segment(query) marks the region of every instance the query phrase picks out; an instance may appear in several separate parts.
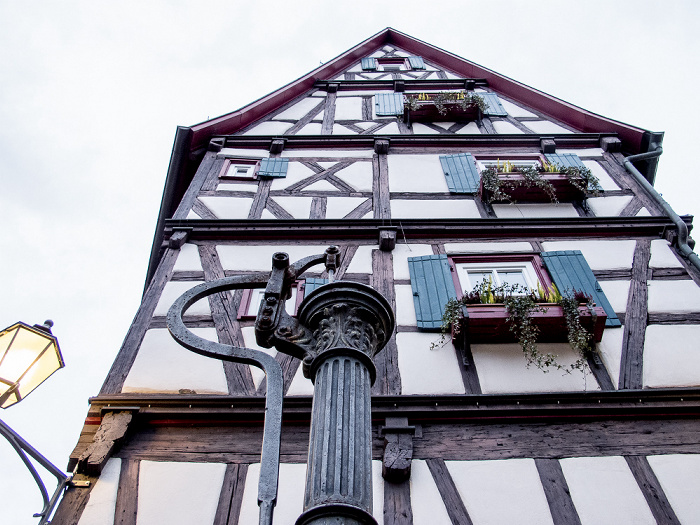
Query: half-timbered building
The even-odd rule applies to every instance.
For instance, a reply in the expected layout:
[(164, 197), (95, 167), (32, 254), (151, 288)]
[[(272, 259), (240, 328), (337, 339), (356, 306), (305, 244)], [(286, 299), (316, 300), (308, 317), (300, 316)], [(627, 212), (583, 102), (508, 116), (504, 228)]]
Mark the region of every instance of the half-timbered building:
[[(372, 387), (372, 511), (378, 524), (591, 524), (700, 523), (700, 347), (700, 272), (688, 233), (692, 218), (677, 216), (652, 188), (664, 136), (584, 110), (396, 30), (387, 28), (297, 80), (235, 112), (177, 131), (154, 240), (143, 300), (101, 391), (93, 399), (68, 468), (92, 482), (90, 489), (69, 488), (52, 523), (183, 524), (248, 525), (258, 522), (257, 491), (266, 387), (265, 375), (254, 367), (203, 357), (178, 346), (166, 328), (166, 313), (175, 299), (193, 286), (223, 277), (270, 271), (272, 254), (285, 251), (293, 262), (337, 245), (341, 261), (333, 278), (368, 284), (392, 304), (397, 325), (387, 345), (374, 359), (377, 375)], [(263, 290), (239, 290), (210, 296), (189, 308), (183, 319), (194, 334), (226, 344), (264, 350), (280, 363), (284, 376), (284, 405), (276, 524), (292, 524), (302, 514), (313, 388), (297, 358), (257, 346), (254, 326)], [(561, 306), (537, 307), (539, 356), (554, 354), (562, 369), (530, 366), (501, 305), (459, 305), (459, 331), (440, 340), (447, 300), (464, 298), (484, 277), (496, 286), (502, 281), (591, 298), (579, 307), (581, 323), (591, 335), (583, 363), (571, 344)], [(285, 308), (292, 315), (305, 296), (328, 280), (328, 272), (318, 264), (297, 280)], [(509, 182), (537, 171), (536, 183), (514, 182), (509, 198), (497, 193), (508, 186), (485, 186), (484, 172)], [(565, 174), (590, 173), (583, 188)]]

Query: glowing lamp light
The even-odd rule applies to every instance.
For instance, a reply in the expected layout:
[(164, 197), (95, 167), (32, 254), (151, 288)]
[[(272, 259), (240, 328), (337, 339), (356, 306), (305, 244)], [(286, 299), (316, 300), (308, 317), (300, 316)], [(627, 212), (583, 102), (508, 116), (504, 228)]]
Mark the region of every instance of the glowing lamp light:
[(42, 325), (36, 325), (32, 327), (22, 322), (17, 323), (0, 332), (0, 408), (6, 408), (20, 401), (56, 371), (65, 366), (57, 340), (51, 332), (52, 321), (48, 320)]

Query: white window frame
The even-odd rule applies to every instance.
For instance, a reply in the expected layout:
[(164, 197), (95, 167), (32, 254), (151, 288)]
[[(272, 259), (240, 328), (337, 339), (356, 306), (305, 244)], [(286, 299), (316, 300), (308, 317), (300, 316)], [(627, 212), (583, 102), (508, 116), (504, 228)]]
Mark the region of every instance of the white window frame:
[(502, 262), (459, 262), (455, 264), (457, 274), (462, 290), (471, 292), (474, 288), (481, 280), (472, 282), (474, 280), (469, 277), (469, 271), (491, 272), (493, 276), (493, 286), (498, 286), (502, 284), (501, 280), (498, 275), (498, 271), (521, 271), (527, 286), (532, 290), (536, 290), (539, 282), (540, 282), (532, 264), (530, 261), (517, 261), (509, 262), (506, 261)]

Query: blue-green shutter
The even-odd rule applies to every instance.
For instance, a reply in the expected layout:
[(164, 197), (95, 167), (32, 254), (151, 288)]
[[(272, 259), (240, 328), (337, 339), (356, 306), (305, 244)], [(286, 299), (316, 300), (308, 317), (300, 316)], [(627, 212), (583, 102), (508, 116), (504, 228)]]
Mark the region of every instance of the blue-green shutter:
[(558, 166), (567, 167), (571, 167), (584, 168), (586, 167), (580, 159), (578, 155), (571, 153), (563, 153), (561, 154), (555, 153), (551, 154), (545, 154), (548, 163)]
[(422, 57), (418, 56), (412, 56), (408, 57), (410, 67), (413, 69), (425, 69), (425, 64)]
[(456, 293), (448, 260), (446, 254), (407, 258), (408, 262), (418, 329), (427, 330), (437, 330), (441, 328), (444, 308), (450, 298), (456, 298)]
[(377, 68), (377, 63), (375, 58), (371, 57), (361, 58), (361, 66), (363, 70), (368, 71), (375, 71)]
[(268, 177), (281, 178), (286, 177), (287, 173), (289, 159), (285, 158), (262, 158), (258, 174), (259, 177)]
[(453, 193), (476, 193), (479, 187), (480, 177), (476, 163), (473, 156), (468, 153), (462, 153), (460, 154), (440, 156), (440, 160), (449, 190)]
[(377, 116), (389, 116), (404, 115), (404, 99), (402, 93), (378, 93), (375, 97), (375, 111)]
[(580, 250), (567, 250), (563, 251), (542, 252), (541, 256), (551, 277), (562, 295), (571, 294), (575, 291), (581, 291), (591, 296), (596, 304), (604, 309), (607, 315), (606, 326), (621, 326), (621, 324), (583, 255)]
[(309, 293), (313, 291), (317, 288), (328, 283), (328, 279), (318, 278), (306, 278), (305, 281), (304, 297), (308, 296)]
[(475, 93), (483, 98), (488, 108), (483, 113), (487, 116), (494, 116), (507, 117), (508, 114), (502, 105), (498, 97), (495, 93)]

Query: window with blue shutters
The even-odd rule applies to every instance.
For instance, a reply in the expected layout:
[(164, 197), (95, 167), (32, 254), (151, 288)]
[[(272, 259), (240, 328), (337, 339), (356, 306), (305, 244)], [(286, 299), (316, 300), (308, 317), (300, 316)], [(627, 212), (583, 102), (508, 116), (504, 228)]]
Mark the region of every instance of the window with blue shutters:
[(375, 112), (377, 116), (401, 116), (404, 112), (404, 96), (400, 93), (378, 93), (375, 97)]
[(468, 153), (461, 153), (459, 154), (439, 156), (443, 172), (450, 192), (455, 193), (477, 193), (479, 188), (480, 180), (480, 175), (474, 157)]
[(261, 160), (258, 175), (260, 177), (281, 178), (286, 177), (288, 168), (289, 159), (285, 158), (265, 158)]
[(376, 71), (377, 69), (377, 62), (375, 58), (371, 57), (366, 57), (361, 59), (361, 64), (362, 70), (367, 71)]
[(220, 179), (231, 180), (255, 180), (257, 174), (256, 169), (260, 163), (260, 159), (240, 158), (226, 158), (219, 174)]
[(419, 56), (409, 56), (408, 59), (410, 67), (415, 70), (424, 70), (425, 68), (425, 64), (423, 58)]
[(580, 159), (578, 155), (571, 153), (549, 153), (545, 155), (547, 162), (556, 166), (565, 167), (585, 168), (586, 167)]
[(448, 259), (446, 255), (429, 255), (431, 256), (414, 257), (408, 258), (410, 276), (418, 329), (437, 331), (441, 328), (444, 308), (449, 299), (457, 297)]
[(507, 117), (508, 114), (502, 105), (498, 97), (495, 93), (476, 93), (480, 96), (483, 97), (487, 107), (483, 114), (486, 116), (492, 116)]
[(306, 278), (304, 286), (304, 297), (308, 295), (311, 292), (323, 285), (328, 283), (328, 279), (318, 278)]

